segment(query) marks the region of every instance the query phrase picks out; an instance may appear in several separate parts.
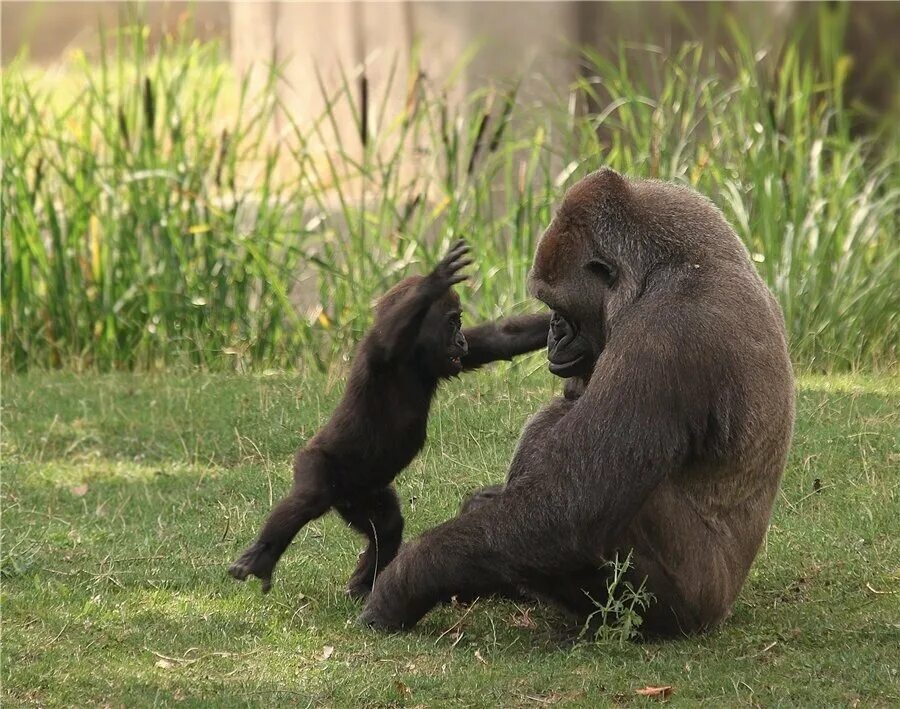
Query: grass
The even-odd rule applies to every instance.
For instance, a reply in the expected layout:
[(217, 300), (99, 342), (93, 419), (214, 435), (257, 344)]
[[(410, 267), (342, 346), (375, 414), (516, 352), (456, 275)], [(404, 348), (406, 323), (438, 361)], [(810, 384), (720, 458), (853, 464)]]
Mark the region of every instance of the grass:
[[(523, 100), (518, 84), (479, 87), (458, 103), (446, 99), (454, 86), (427, 77), (415, 56), (408, 77), (386, 56), (382, 84), (370, 84), (371, 67), (348, 68), (336, 86), (320, 86), (326, 109), (316, 119), (299, 122), (283, 104), (290, 91), (274, 66), (259, 87), (234, 72), (217, 44), (194, 42), (188, 25), (150, 53), (139, 21), (106, 38), (101, 59), (91, 64), (81, 54), (50, 70), (34, 69), (24, 57), (3, 70), (0, 283), (3, 369), (158, 370), (187, 364), (207, 370), (257, 370), (280, 367), (324, 370), (348, 351), (369, 322), (372, 300), (407, 271), (429, 265), (450, 238), (468, 237), (478, 260), (466, 297), (468, 314), (482, 318), (514, 312), (528, 299), (524, 279), (538, 239), (567, 185), (604, 164), (638, 177), (659, 177), (695, 186), (722, 206), (784, 308), (794, 360), (809, 372), (893, 368), (897, 361), (900, 177), (900, 139), (889, 120), (885, 135), (854, 136), (843, 92), (852, 60), (843, 54), (839, 40), (846, 6), (822, 7), (819, 61), (811, 61), (799, 36), (776, 59), (748, 43), (736, 28), (732, 50), (689, 44), (664, 53), (659, 47), (622, 45), (584, 52), (582, 76), (570, 86), (549, 87), (541, 103)], [(399, 91), (407, 100), (388, 102)]]
[[(86, 375), (41, 373), (8, 377), (4, 383), (2, 523), (3, 703), (10, 706), (167, 705), (275, 706), (591, 706), (647, 703), (634, 691), (649, 685), (672, 685), (674, 705), (896, 706), (900, 701), (900, 490), (897, 485), (900, 384), (896, 377), (853, 376), (801, 378), (795, 441), (767, 541), (726, 625), (708, 636), (663, 643), (578, 643), (576, 630), (563, 632), (554, 611), (537, 605), (481, 601), (469, 610), (447, 607), (430, 614), (414, 632), (384, 638), (352, 624), (359, 607), (341, 594), (360, 543), (333, 515), (311, 524), (291, 547), (269, 597), (227, 578), (224, 568), (254, 533), (272, 498), (286, 488), (291, 451), (318, 428), (337, 398), (341, 384), (322, 375)], [(429, 425), (429, 444), (399, 482), (410, 535), (452, 515), (465, 490), (501, 479), (523, 422), (556, 387), (536, 357), (466, 378), (443, 389)]]

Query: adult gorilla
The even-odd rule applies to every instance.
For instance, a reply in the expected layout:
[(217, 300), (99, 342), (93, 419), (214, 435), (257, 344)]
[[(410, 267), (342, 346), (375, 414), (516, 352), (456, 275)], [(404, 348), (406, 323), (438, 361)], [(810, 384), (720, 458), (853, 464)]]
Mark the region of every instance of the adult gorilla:
[(605, 595), (605, 561), (633, 550), (635, 580), (645, 580), (656, 600), (645, 615), (645, 629), (657, 633), (698, 632), (716, 625), (727, 616), (764, 537), (789, 446), (794, 412), (793, 381), (780, 309), (753, 267), (741, 242), (714, 205), (690, 189), (654, 181), (631, 181), (610, 170), (600, 170), (574, 185), (539, 244), (530, 278), (530, 291), (555, 311), (547, 344), (551, 372), (569, 379), (566, 397), (553, 401), (526, 424), (503, 487), (476, 495), (459, 516), (435, 528), (405, 547), (377, 581), (360, 620), (383, 630), (411, 627), (438, 602), (452, 596), (521, 591), (539, 595), (583, 616), (594, 608), (588, 596)]

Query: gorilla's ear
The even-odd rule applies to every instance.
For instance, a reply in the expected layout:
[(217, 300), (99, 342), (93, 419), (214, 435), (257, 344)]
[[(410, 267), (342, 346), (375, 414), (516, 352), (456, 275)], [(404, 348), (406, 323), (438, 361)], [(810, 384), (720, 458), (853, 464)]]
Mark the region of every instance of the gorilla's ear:
[(584, 268), (602, 281), (610, 288), (615, 283), (618, 273), (618, 269), (614, 264), (607, 260), (595, 257), (590, 259), (584, 264)]
[(591, 176), (595, 176), (594, 183), (595, 188), (599, 191), (601, 198), (610, 202), (624, 200), (629, 193), (629, 187), (628, 180), (622, 175), (609, 167), (603, 167)]
[(587, 209), (599, 208), (618, 212), (628, 202), (630, 191), (629, 182), (625, 177), (610, 168), (601, 168), (585, 177), (571, 188), (566, 197), (573, 203)]

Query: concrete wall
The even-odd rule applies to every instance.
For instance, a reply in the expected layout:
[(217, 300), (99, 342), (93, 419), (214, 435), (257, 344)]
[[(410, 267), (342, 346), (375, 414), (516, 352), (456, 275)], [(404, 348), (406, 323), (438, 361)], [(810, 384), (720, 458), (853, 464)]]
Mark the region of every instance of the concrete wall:
[[(480, 49), (462, 70), (458, 90), (463, 93), (488, 81), (524, 77), (525, 99), (568, 84), (579, 72), (578, 62), (570, 48), (575, 45), (613, 46), (620, 40), (670, 47), (689, 39), (711, 42), (727, 41), (727, 31), (706, 5), (659, 3), (501, 2), (315, 2), (289, 3), (240, 1), (231, 3), (232, 57), (242, 69), (260, 61), (282, 61), (290, 84), (289, 103), (297, 116), (318, 115), (323, 105), (313, 66), (317, 64), (328, 86), (338, 84), (340, 65), (348, 70), (367, 62), (369, 85), (379, 87), (396, 56), (399, 76), (406, 77), (414, 47), (418, 47), (421, 68), (431, 80), (439, 82), (454, 74), (467, 51), (476, 46)], [(786, 36), (793, 3), (736, 3), (728, 8), (738, 15), (741, 26), (757, 43), (778, 46)], [(398, 86), (396, 100), (405, 100), (403, 81)]]
[[(0, 2), (0, 54), (4, 65), (18, 55), (23, 46), (28, 45), (30, 59), (39, 63), (53, 63), (68, 49), (79, 48), (91, 55), (99, 49), (99, 26), (112, 28), (128, 18), (135, 8), (119, 2), (54, 1), (10, 2)], [(227, 42), (230, 31), (230, 11), (228, 2), (196, 2), (168, 1), (144, 3), (142, 9), (143, 17), (151, 29), (151, 42), (167, 29), (174, 28), (189, 10), (194, 18), (196, 33), (201, 38), (219, 37)]]
[[(816, 3), (770, 2), (669, 3), (665, 2), (397, 2), (285, 2), (236, 0), (232, 2), (141, 2), (141, 11), (151, 30), (151, 41), (192, 11), (200, 38), (218, 37), (224, 41), (240, 70), (274, 60), (282, 62), (291, 87), (284, 97), (297, 117), (319, 114), (322, 104), (313, 67), (317, 63), (328, 86), (336, 85), (339, 65), (350, 68), (367, 62), (370, 88), (377, 92), (395, 56), (399, 62), (398, 76), (405, 79), (414, 47), (418, 45), (423, 71), (438, 83), (452, 74), (469, 48), (480, 45), (480, 50), (467, 65), (457, 85), (460, 93), (491, 80), (525, 76), (525, 97), (567, 83), (580, 70), (568, 47), (588, 43), (602, 50), (621, 41), (659, 45), (664, 51), (689, 39), (715, 46), (732, 44), (724, 16), (730, 12), (755, 45), (776, 51), (798, 24), (815, 21)], [(131, 4), (112, 2), (6, 2), (0, 3), (2, 59), (5, 64), (27, 43), (36, 62), (53, 62), (67, 49), (76, 46), (90, 52), (97, 49), (97, 25), (114, 26), (134, 9)], [(900, 56), (900, 3), (855, 2), (851, 4), (846, 48), (855, 56), (849, 91), (884, 111), (897, 102)], [(402, 79), (390, 99), (395, 102), (406, 100)], [(815, 52), (815, 32), (811, 32), (810, 50)]]

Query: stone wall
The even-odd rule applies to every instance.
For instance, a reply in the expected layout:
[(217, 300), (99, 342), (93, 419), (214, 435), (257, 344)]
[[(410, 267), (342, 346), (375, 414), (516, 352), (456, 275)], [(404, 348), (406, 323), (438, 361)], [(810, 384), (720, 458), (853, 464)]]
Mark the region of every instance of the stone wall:
[[(134, 16), (135, 6), (117, 2), (57, 1), (49, 2), (34, 0), (30, 2), (0, 2), (0, 52), (4, 66), (18, 55), (23, 46), (28, 45), (30, 60), (44, 64), (55, 62), (69, 49), (77, 48), (86, 51), (89, 56), (96, 53), (99, 47), (99, 27), (112, 28)], [(142, 3), (142, 16), (151, 29), (151, 43), (167, 29), (172, 27), (190, 11), (194, 17), (196, 34), (202, 38), (220, 37), (227, 42), (230, 32), (230, 2), (205, 2), (164, 1)]]

